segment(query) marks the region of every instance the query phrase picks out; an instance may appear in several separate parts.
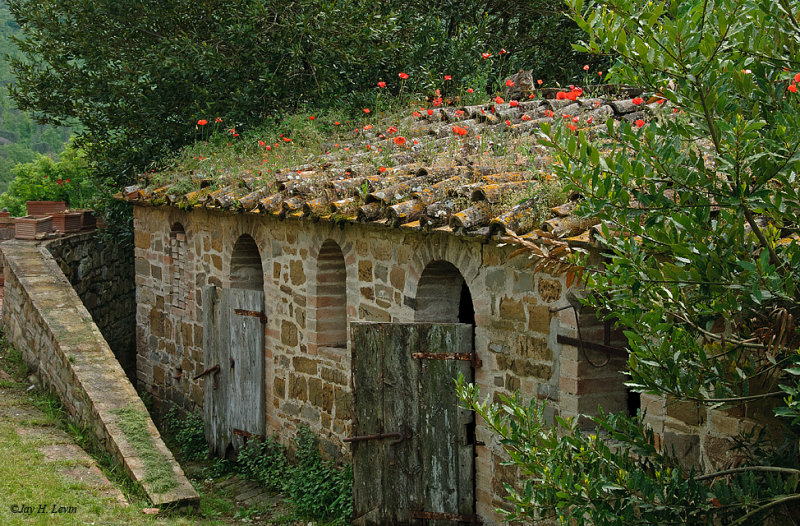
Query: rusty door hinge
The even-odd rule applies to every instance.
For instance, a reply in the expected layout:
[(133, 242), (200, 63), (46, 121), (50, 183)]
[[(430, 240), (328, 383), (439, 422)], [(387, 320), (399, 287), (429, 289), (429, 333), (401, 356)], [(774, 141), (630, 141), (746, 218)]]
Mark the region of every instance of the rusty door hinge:
[(416, 519), (438, 520), (458, 522), (464, 522), (475, 525), (479, 524), (477, 517), (474, 515), (466, 515), (446, 513), (423, 511), (411, 511), (411, 518)]
[(447, 360), (455, 360), (468, 361), (472, 363), (474, 367), (482, 367), (482, 360), (479, 359), (476, 353), (436, 353), (416, 352), (411, 354), (413, 359), (424, 359)]
[(344, 442), (358, 442), (371, 440), (391, 438), (395, 439), (393, 443), (396, 442), (402, 441), (404, 437), (400, 432), (391, 432), (387, 433), (382, 433), (370, 435), (366, 435), (350, 437), (343, 439)]
[(258, 318), (262, 323), (267, 324), (267, 317), (265, 313), (258, 311), (253, 311), (242, 309), (234, 309), (233, 312), (238, 315), (254, 317)]

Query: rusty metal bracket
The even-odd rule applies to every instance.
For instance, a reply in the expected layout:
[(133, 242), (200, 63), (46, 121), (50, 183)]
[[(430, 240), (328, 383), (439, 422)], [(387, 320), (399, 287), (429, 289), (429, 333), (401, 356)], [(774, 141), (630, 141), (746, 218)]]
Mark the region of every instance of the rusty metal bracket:
[(241, 309), (234, 309), (233, 312), (238, 315), (254, 317), (258, 318), (263, 324), (267, 324), (267, 317), (265, 313), (258, 311), (253, 311)]
[(466, 515), (447, 513), (423, 511), (411, 511), (411, 519), (439, 520), (457, 522), (464, 522), (475, 525), (480, 524), (480, 523), (476, 515)]
[(240, 429), (234, 428), (233, 430), (233, 434), (239, 436), (250, 439), (254, 439), (259, 441), (263, 441), (266, 437), (263, 435), (251, 433)]
[(204, 371), (193, 377), (193, 380), (197, 380), (200, 378), (212, 373), (216, 374), (220, 371), (220, 367), (218, 364), (214, 366), (209, 368)]
[(371, 440), (384, 439), (391, 438), (396, 439), (391, 443), (394, 443), (402, 441), (404, 437), (400, 432), (391, 432), (387, 433), (382, 433), (370, 435), (366, 435), (350, 437), (343, 439), (343, 441), (349, 443), (366, 441)]
[(476, 353), (437, 353), (415, 352), (411, 354), (413, 359), (445, 360), (454, 360), (469, 361), (477, 368), (482, 366), (482, 360), (479, 359)]

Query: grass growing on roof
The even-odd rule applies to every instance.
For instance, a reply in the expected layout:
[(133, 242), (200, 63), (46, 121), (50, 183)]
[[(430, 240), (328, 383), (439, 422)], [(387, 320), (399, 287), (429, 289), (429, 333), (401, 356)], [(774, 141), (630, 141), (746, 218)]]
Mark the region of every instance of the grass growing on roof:
[(155, 493), (164, 493), (178, 486), (171, 464), (165, 455), (156, 449), (152, 436), (147, 426), (147, 413), (130, 404), (122, 408), (111, 411), (117, 418), (117, 423), (127, 440), (144, 462), (145, 476), (144, 482), (148, 484), (151, 491)]

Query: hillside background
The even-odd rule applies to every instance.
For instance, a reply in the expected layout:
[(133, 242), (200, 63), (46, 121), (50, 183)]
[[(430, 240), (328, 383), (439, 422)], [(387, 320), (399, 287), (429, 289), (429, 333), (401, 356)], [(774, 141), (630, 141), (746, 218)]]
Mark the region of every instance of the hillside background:
[(71, 134), (71, 129), (38, 124), (28, 113), (20, 111), (9, 97), (7, 87), (14, 79), (5, 56), (17, 52), (11, 37), (19, 33), (19, 27), (11, 15), (5, 0), (0, 0), (0, 193), (5, 192), (12, 178), (11, 169), (17, 164), (36, 160), (37, 154), (54, 155), (62, 151), (66, 142)]

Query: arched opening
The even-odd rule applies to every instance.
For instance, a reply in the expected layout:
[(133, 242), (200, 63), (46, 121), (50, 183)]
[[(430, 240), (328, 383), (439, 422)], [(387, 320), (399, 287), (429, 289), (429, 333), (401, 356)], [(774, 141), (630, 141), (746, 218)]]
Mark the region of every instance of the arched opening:
[(416, 302), (415, 322), (463, 323), (475, 326), (475, 316), (471, 293), (463, 277), (456, 267), (448, 262), (440, 260), (429, 263), (425, 268), (419, 281)]
[(187, 300), (190, 280), (186, 274), (188, 268), (187, 253), (187, 242), (185, 230), (181, 223), (174, 223), (170, 228), (167, 251), (171, 261), (171, 266), (168, 278), (169, 282), (169, 300), (172, 306), (179, 309), (185, 309), (187, 306)]
[(345, 348), (347, 344), (347, 308), (346, 285), (346, 271), (344, 257), (339, 245), (331, 240), (326, 240), (321, 247), (317, 263), (316, 306), (316, 329), (315, 334), (317, 347), (334, 347)]
[(260, 254), (254, 239), (250, 235), (244, 234), (238, 238), (233, 248), (230, 269), (231, 288), (236, 288), (254, 290), (263, 290), (263, 273)]

